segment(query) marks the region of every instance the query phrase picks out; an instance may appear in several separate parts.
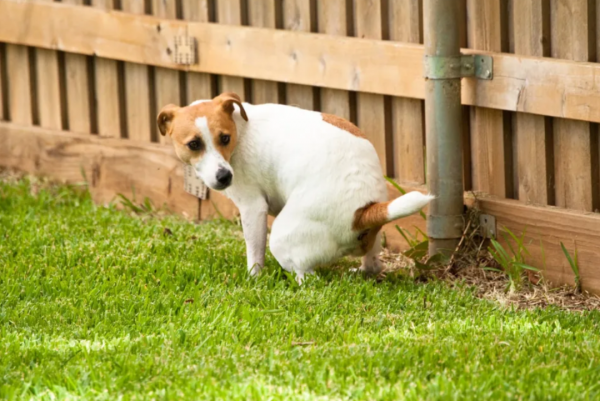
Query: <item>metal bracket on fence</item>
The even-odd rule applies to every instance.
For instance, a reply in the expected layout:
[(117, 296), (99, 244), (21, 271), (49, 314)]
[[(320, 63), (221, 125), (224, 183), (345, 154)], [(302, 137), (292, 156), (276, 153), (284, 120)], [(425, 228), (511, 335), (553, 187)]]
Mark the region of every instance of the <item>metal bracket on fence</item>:
[(480, 220), (480, 227), (481, 235), (485, 238), (496, 238), (496, 220), (494, 216), (487, 214), (482, 214), (479, 216)]
[(196, 38), (185, 35), (174, 36), (174, 42), (173, 61), (177, 64), (186, 65), (190, 65), (198, 63), (197, 51), (197, 47)]
[(484, 55), (465, 55), (450, 57), (424, 55), (424, 70), (425, 78), (430, 79), (452, 79), (470, 77), (475, 77), (479, 79), (488, 80), (493, 79), (493, 60), (492, 56)]
[(195, 171), (193, 166), (189, 165), (184, 165), (184, 190), (188, 193), (197, 197), (203, 200), (207, 199), (207, 188), (203, 181), (198, 178)]

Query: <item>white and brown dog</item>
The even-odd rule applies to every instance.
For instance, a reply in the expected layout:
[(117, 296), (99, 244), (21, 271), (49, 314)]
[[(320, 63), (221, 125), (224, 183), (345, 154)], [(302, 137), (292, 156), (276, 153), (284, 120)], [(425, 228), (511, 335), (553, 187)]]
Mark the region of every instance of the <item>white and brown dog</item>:
[(253, 105), (242, 102), (235, 93), (224, 93), (211, 100), (196, 101), (185, 108), (167, 104), (156, 118), (161, 134), (170, 136), (180, 159), (194, 167), (197, 174), (210, 188), (224, 192), (239, 207), (247, 250), (247, 261), (250, 274), (256, 274), (263, 268), (267, 235), (267, 215), (277, 216), (271, 228), (270, 251), (285, 270), (295, 272), (299, 282), (318, 265), (329, 263), (342, 256), (351, 254), (363, 256), (360, 271), (379, 273), (381, 266), (379, 259), (381, 226), (393, 220), (416, 213), (434, 198), (414, 191), (392, 201), (387, 201), (387, 186), (375, 149), (354, 124), (336, 116), (278, 104)]

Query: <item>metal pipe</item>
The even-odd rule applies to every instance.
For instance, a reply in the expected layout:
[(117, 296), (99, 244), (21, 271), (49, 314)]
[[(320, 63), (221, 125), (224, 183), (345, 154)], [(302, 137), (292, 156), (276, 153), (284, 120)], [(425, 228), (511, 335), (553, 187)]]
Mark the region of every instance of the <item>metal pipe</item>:
[[(450, 255), (456, 247), (462, 234), (464, 223), (463, 211), (464, 207), (462, 120), (461, 97), (461, 78), (455, 74), (448, 74), (445, 78), (428, 79), (426, 83), (425, 105), (427, 160), (427, 180), (430, 192), (437, 197), (430, 203), (428, 211), (427, 232), (429, 239), (429, 255), (441, 254)], [(424, 8), (425, 58), (435, 62), (440, 70), (456, 70), (456, 62), (460, 63), (459, 24), (460, 0), (424, 0)], [(436, 66), (430, 63), (429, 67)]]

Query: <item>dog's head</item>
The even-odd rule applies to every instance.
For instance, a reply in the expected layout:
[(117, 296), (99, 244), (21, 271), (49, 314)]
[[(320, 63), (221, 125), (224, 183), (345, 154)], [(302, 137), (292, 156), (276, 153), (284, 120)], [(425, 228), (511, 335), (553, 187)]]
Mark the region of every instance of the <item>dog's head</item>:
[(161, 135), (169, 135), (172, 139), (177, 155), (183, 162), (194, 166), (197, 175), (211, 188), (217, 190), (223, 190), (231, 184), (233, 177), (233, 171), (229, 161), (237, 143), (237, 128), (232, 116), (237, 105), (243, 119), (249, 121), (239, 96), (234, 93), (224, 93), (211, 100), (195, 102), (185, 107), (179, 107), (171, 104), (163, 107), (158, 116), (157, 121)]

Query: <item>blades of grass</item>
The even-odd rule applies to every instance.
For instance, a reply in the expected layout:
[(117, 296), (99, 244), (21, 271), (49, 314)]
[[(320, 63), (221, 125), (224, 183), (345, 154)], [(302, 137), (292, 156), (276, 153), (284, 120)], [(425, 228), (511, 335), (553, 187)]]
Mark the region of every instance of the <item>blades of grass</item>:
[(424, 238), (428, 240), (429, 240), (429, 239), (428, 235), (421, 230), (421, 229), (416, 226), (414, 226), (417, 231), (417, 232), (421, 233)]
[(427, 254), (428, 250), (428, 240), (421, 242), (411, 248), (403, 253), (405, 256), (414, 259), (422, 258), (423, 257)]
[(487, 267), (482, 267), (482, 269), (488, 271), (492, 271), (500, 273), (503, 273), (503, 271), (499, 269), (491, 267), (489, 267), (485, 266)]
[(502, 236), (506, 242), (510, 250), (510, 252), (514, 255), (512, 256), (518, 259), (518, 255), (519, 255), (515, 250), (512, 245), (511, 242), (506, 234), (506, 231), (503, 230), (501, 233)]
[(512, 231), (505, 227), (504, 229), (513, 239), (517, 245), (517, 246), (520, 251), (524, 251), (527, 255), (531, 255), (530, 254), (527, 248), (524, 243), (526, 230), (526, 226), (524, 229), (520, 237), (517, 237)]
[(546, 263), (545, 250), (544, 248), (542, 239), (540, 239), (541, 254), (542, 258), (542, 268), (545, 272), (546, 268)]
[(143, 211), (142, 209), (137, 206), (128, 198), (124, 195), (118, 192), (117, 197), (121, 199), (121, 204), (125, 207), (136, 213), (142, 213)]
[(403, 195), (407, 194), (406, 193), (406, 191), (397, 184), (394, 180), (389, 177), (385, 176), (385, 179), (395, 188)]
[(522, 263), (514, 263), (514, 265), (520, 267), (521, 269), (528, 270), (532, 271), (539, 272), (539, 269), (536, 268), (532, 266)]
[(397, 224), (395, 227), (405, 240), (407, 243), (411, 248), (415, 246), (415, 245), (412, 240), (409, 239), (402, 228), (400, 228)]
[(153, 212), (154, 208), (152, 203), (150, 199), (151, 198), (145, 197), (144, 202), (144, 206), (146, 209), (146, 211), (150, 213)]
[(577, 291), (581, 292), (581, 282), (580, 278), (579, 271), (577, 256), (577, 250), (575, 247), (574, 260), (562, 242), (560, 242), (561, 247), (565, 255), (574, 274)]
[(497, 241), (493, 239), (491, 239), (492, 246), (495, 248), (496, 252), (496, 256), (498, 257), (497, 261), (502, 261), (503, 268), (507, 266), (510, 260), (510, 256), (509, 255), (501, 244)]

